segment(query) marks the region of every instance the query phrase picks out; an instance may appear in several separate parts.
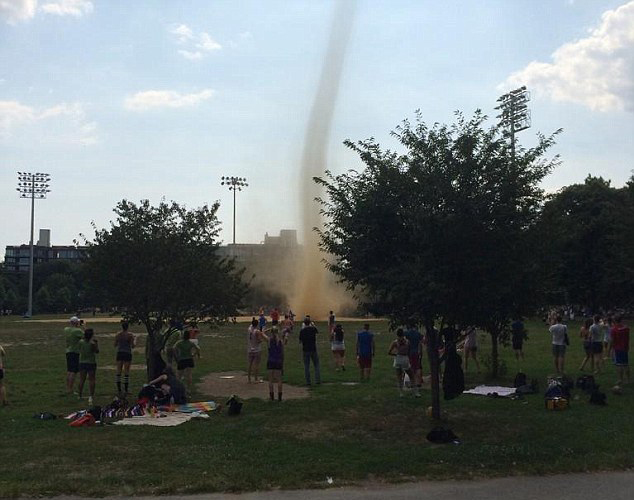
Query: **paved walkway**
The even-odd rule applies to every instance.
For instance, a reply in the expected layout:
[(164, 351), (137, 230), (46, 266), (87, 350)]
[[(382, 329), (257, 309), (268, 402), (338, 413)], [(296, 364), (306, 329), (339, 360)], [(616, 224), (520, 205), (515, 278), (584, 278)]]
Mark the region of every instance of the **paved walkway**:
[[(174, 500), (184, 498), (188, 500), (332, 500), (411, 500), (423, 498), (427, 500), (560, 500), (593, 500), (604, 498), (611, 500), (632, 500), (634, 496), (634, 471), (590, 474), (578, 474), (537, 477), (524, 476), (482, 480), (464, 481), (423, 482), (394, 485), (368, 484), (361, 487), (331, 487), (327, 489), (256, 492), (241, 494), (213, 494), (184, 496), (144, 497), (135, 497), (135, 500)], [(58, 500), (71, 500), (79, 497), (57, 497)]]

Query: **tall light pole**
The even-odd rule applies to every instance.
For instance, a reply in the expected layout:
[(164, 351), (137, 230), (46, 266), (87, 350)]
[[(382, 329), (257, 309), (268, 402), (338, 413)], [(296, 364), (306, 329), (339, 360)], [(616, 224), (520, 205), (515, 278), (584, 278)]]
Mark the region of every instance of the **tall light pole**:
[(49, 190), (50, 175), (46, 173), (42, 173), (18, 172), (18, 186), (16, 189), (20, 194), (20, 198), (31, 198), (30, 248), (29, 283), (28, 306), (26, 317), (31, 318), (32, 314), (33, 284), (34, 250), (34, 245), (33, 241), (34, 233), (34, 203), (35, 199), (45, 199)]
[(247, 179), (242, 177), (226, 176), (221, 176), (221, 185), (227, 185), (229, 190), (233, 192), (233, 243), (235, 246), (236, 240), (236, 191), (240, 191), (244, 188), (248, 187)]
[(527, 129), (531, 126), (531, 116), (530, 111), (527, 107), (527, 102), (530, 101), (530, 92), (527, 91), (525, 86), (523, 86), (503, 95), (496, 100), (500, 103), (495, 109), (501, 110), (501, 114), (496, 117), (500, 119), (500, 122), (507, 130), (510, 135), (512, 159), (515, 163), (515, 134), (520, 131)]

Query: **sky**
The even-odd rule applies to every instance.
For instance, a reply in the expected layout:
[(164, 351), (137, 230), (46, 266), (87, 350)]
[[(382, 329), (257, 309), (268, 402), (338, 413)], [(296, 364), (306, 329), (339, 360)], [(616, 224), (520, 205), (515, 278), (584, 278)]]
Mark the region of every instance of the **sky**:
[[(30, 206), (17, 192), (17, 171), (46, 172), (52, 176), (48, 199), (36, 201), (35, 229), (50, 228), (53, 245), (70, 244), (81, 233), (91, 237), (91, 220), (100, 228), (108, 227), (118, 200), (173, 200), (192, 208), (219, 200), (223, 242), (231, 242), (233, 197), (220, 180), (223, 175), (246, 177), (249, 186), (237, 194), (237, 243), (258, 243), (285, 228), (297, 228), (300, 223), (300, 168), (304, 136), (326, 49), (335, 1), (301, 0), (270, 1), (158, 0), (0, 0), (0, 248), (29, 242)], [(545, 134), (564, 128), (551, 153), (561, 155), (562, 164), (543, 182), (549, 192), (598, 174), (620, 187), (632, 174), (634, 161), (634, 1), (566, 0), (477, 0), (470, 1), (358, 0), (329, 142), (327, 168), (338, 173), (363, 165), (341, 142), (374, 137), (382, 146), (399, 149), (389, 132), (419, 109), (426, 123), (452, 123), (457, 109), (469, 115), (479, 108), (494, 121), (497, 97), (524, 84), (531, 93), (532, 127), (517, 136), (524, 146), (534, 145), (538, 131)]]

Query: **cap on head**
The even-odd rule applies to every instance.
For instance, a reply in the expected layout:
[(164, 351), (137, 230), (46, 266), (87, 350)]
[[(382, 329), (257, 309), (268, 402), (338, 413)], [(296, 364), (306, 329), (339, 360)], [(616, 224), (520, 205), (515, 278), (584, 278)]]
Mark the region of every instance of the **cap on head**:
[(77, 324), (81, 321), (80, 320), (77, 316), (72, 316), (69, 321), (70, 321), (71, 324)]

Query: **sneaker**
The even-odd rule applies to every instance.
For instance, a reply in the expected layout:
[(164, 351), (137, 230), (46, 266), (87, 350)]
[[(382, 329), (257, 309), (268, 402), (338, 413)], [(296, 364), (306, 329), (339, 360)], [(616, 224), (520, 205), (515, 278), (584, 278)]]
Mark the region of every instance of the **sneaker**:
[(88, 404), (91, 405), (93, 404), (93, 397), (91, 396), (89, 396), (88, 400)]

